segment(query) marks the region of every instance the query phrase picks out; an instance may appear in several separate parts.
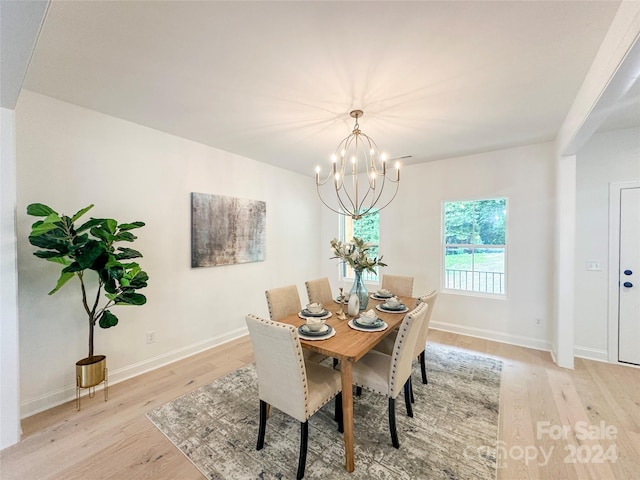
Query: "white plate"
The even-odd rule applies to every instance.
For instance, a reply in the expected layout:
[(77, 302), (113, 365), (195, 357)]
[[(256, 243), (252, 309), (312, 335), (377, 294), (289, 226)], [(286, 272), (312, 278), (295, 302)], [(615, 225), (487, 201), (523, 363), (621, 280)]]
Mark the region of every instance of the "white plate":
[(319, 336), (324, 333), (328, 333), (330, 329), (330, 326), (326, 324), (323, 324), (319, 330), (315, 331), (310, 328), (307, 324), (305, 324), (300, 326), (300, 332), (304, 334), (308, 334), (311, 336)]
[(353, 322), (355, 326), (360, 327), (364, 329), (370, 329), (370, 330), (378, 328), (382, 326), (383, 322), (383, 320), (378, 317), (376, 317), (376, 321), (372, 323), (367, 324), (366, 322), (361, 321), (361, 317), (357, 317), (353, 319)]
[(367, 332), (378, 332), (383, 331), (388, 328), (387, 322), (383, 322), (383, 325), (377, 328), (363, 328), (359, 327), (353, 323), (353, 320), (349, 320), (348, 325), (351, 328), (358, 331)]
[(375, 300), (386, 300), (393, 297), (394, 296), (393, 294), (387, 297), (383, 297), (378, 295), (375, 293), (374, 293), (370, 295), (370, 299), (371, 298)]
[(317, 336), (309, 336), (305, 335), (298, 330), (298, 334), (299, 338), (308, 341), (317, 341), (326, 340), (336, 335), (336, 331), (335, 329), (330, 327), (330, 330), (327, 335)]
[(305, 308), (304, 307), (301, 311), (301, 312), (304, 316), (313, 317), (321, 317), (327, 314), (328, 310), (324, 308), (319, 312), (312, 312)]
[(324, 319), (330, 318), (332, 315), (332, 313), (327, 310), (327, 312), (325, 315), (321, 316), (305, 316), (302, 312), (302, 311), (298, 313), (299, 318), (304, 319), (306, 320), (307, 318)]
[(376, 309), (379, 311), (386, 313), (405, 313), (410, 310), (408, 308), (405, 304), (405, 308), (401, 310), (389, 310), (382, 308), (381, 309), (381, 305), (376, 305)]

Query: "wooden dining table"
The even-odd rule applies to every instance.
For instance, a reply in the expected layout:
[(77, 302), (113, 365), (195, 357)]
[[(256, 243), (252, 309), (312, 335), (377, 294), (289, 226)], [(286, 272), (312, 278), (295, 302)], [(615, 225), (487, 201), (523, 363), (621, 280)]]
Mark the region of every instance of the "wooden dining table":
[[(325, 340), (308, 340), (300, 339), (302, 347), (334, 358), (340, 361), (342, 392), (345, 456), (345, 467), (348, 472), (353, 472), (355, 468), (354, 447), (353, 389), (352, 384), (352, 365), (359, 360), (385, 337), (401, 324), (407, 312), (401, 313), (382, 312), (374, 308), (385, 301), (376, 300), (370, 297), (366, 310), (375, 309), (378, 317), (385, 321), (388, 326), (384, 331), (374, 332), (366, 332), (353, 329), (348, 325), (348, 321), (354, 317), (348, 316), (346, 320), (337, 319), (337, 313), (340, 309), (340, 305), (336, 301), (331, 305), (323, 305), (333, 314), (325, 322), (336, 330), (336, 334), (332, 337)], [(280, 322), (289, 324), (298, 327), (306, 321), (295, 314), (282, 318)], [(410, 297), (397, 297), (411, 310), (416, 302), (416, 298)], [(344, 305), (345, 314), (348, 306)]]

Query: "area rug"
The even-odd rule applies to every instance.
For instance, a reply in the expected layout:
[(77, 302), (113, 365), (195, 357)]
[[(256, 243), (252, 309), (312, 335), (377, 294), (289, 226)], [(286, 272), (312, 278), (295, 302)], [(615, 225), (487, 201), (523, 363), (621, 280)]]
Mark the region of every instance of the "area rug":
[[(413, 418), (407, 417), (402, 394), (396, 402), (396, 419), (401, 449), (392, 448), (388, 425), (388, 398), (366, 391), (354, 399), (355, 470), (350, 474), (344, 470), (344, 445), (334, 420), (334, 401), (329, 403), (309, 420), (309, 437), (305, 479), (394, 479), (495, 479), (497, 466), (495, 447), (497, 443), (500, 381), (502, 368), (500, 360), (464, 350), (429, 342), (427, 349), (428, 385), (422, 385), (419, 364), (414, 361), (413, 382), (415, 400)], [(147, 413), (148, 419), (209, 479), (293, 479), (296, 473), (299, 443), (299, 422), (273, 408), (267, 423), (265, 445), (260, 452), (255, 450), (258, 427), (258, 397), (255, 366), (249, 365)]]

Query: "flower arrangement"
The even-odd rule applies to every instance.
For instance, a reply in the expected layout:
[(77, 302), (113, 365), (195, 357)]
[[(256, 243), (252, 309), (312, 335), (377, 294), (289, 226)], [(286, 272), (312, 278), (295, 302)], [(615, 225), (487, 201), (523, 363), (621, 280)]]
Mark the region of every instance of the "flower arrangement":
[(382, 260), (382, 256), (373, 258), (369, 257), (369, 251), (372, 246), (360, 238), (354, 237), (351, 242), (342, 242), (334, 238), (330, 243), (333, 255), (332, 259), (336, 258), (341, 260), (348, 264), (351, 268), (357, 272), (361, 272), (365, 270), (376, 274), (375, 266), (388, 266)]

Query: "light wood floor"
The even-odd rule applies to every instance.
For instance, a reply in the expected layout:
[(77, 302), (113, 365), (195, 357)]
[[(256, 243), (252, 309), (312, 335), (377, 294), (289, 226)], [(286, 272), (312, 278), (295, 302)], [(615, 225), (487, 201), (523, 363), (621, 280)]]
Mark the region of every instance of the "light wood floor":
[[(577, 359), (575, 370), (562, 369), (554, 365), (548, 353), (439, 331), (431, 331), (429, 340), (472, 350), (497, 357), (504, 361), (500, 406), (499, 459), (498, 479), (577, 479), (640, 479), (640, 369)], [(23, 420), (23, 441), (0, 452), (0, 478), (4, 480), (21, 479), (127, 479), (183, 480), (203, 478), (199, 471), (145, 418), (145, 412), (251, 362), (253, 357), (248, 336), (111, 387), (109, 402), (104, 402), (100, 391), (94, 399), (83, 399), (82, 410), (77, 413), (72, 402)], [(588, 438), (589, 428), (604, 426), (609, 432), (590, 432), (597, 440)], [(615, 439), (600, 438), (606, 433), (611, 434), (616, 430)], [(563, 428), (567, 431), (566, 438), (558, 438)], [(471, 448), (465, 454), (476, 455), (475, 449)]]

